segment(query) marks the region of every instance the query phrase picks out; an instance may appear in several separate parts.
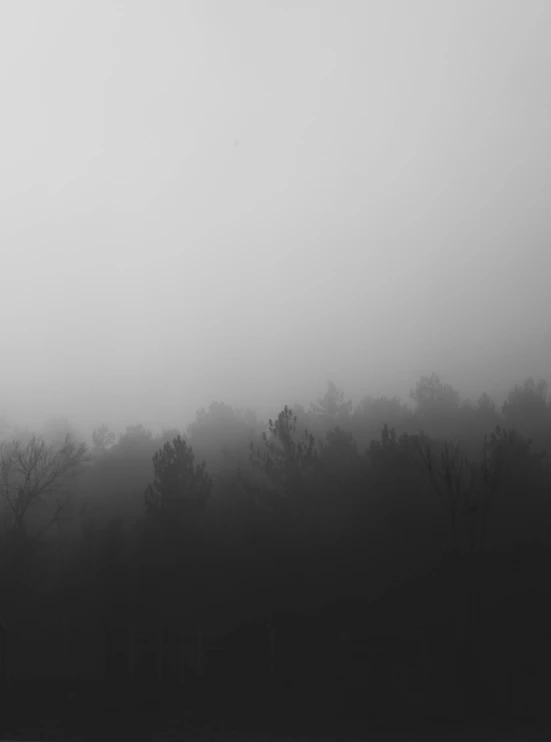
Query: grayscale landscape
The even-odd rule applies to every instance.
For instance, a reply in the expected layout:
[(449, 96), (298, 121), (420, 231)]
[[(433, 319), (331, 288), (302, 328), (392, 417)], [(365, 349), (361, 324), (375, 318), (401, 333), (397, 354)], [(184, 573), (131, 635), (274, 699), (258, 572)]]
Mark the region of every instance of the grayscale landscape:
[(316, 0), (294, 3), (272, 0), (3, 0), (0, 14), (0, 739), (289, 740), (549, 740), (551, 683), (551, 391), (551, 5), (545, 0)]

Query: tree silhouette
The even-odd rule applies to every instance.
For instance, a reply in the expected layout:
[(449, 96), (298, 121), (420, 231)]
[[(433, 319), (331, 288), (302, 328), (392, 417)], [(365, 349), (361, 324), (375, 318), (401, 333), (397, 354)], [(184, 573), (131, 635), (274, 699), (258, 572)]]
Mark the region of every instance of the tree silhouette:
[(321, 417), (330, 421), (335, 421), (339, 418), (348, 418), (352, 412), (352, 403), (344, 400), (344, 392), (336, 387), (335, 382), (329, 381), (327, 385), (327, 391), (323, 398), (318, 399), (316, 404), (312, 403), (310, 407), (311, 414)]
[(536, 383), (531, 377), (521, 386), (516, 386), (509, 394), (502, 407), (502, 413), (508, 427), (513, 428), (524, 435), (532, 437), (535, 442), (548, 448), (551, 446), (551, 400), (547, 401), (548, 384), (544, 379)]
[(411, 392), (411, 397), (418, 405), (422, 412), (428, 411), (434, 406), (441, 406), (443, 405), (455, 408), (459, 405), (459, 396), (452, 386), (447, 384), (443, 384), (437, 374), (433, 373), (430, 377), (423, 376), (416, 386), (415, 390)]
[(296, 425), (297, 417), (293, 417), (292, 410), (285, 405), (284, 409), (278, 416), (276, 421), (269, 420), (269, 434), (263, 433), (262, 437), (266, 451), (262, 452), (251, 443), (249, 460), (251, 464), (264, 472), (278, 493), (285, 497), (296, 496), (304, 492), (304, 487), (311, 478), (317, 459), (314, 436), (305, 431), (302, 440), (296, 440)]
[(18, 441), (0, 444), (0, 497), (3, 507), (3, 529), (23, 541), (27, 540), (26, 516), (39, 502), (47, 503), (55, 497), (55, 510), (48, 520), (32, 537), (38, 538), (52, 525), (62, 519), (70, 497), (70, 490), (64, 478), (69, 472), (74, 471), (85, 461), (86, 451), (85, 443), (78, 445), (67, 435), (62, 446), (48, 445), (42, 440), (37, 440), (35, 436), (24, 446)]
[(96, 454), (103, 454), (115, 445), (116, 437), (114, 433), (110, 431), (108, 427), (104, 424), (99, 428), (94, 430), (92, 434), (93, 448), (93, 452)]
[(384, 467), (392, 467), (397, 468), (402, 467), (407, 464), (410, 450), (410, 436), (405, 433), (398, 437), (394, 428), (389, 429), (388, 425), (384, 424), (381, 434), (380, 440), (372, 440), (366, 452), (366, 458), (372, 471), (376, 471)]
[(195, 456), (192, 449), (181, 436), (177, 436), (172, 443), (167, 442), (153, 457), (155, 477), (154, 482), (148, 485), (145, 491), (145, 502), (147, 515), (169, 516), (184, 523), (205, 510), (211, 492), (212, 482), (206, 471), (206, 461), (194, 467)]
[(467, 525), (468, 548), (471, 552), (484, 551), (489, 510), (502, 483), (505, 447), (512, 436), (498, 425), (495, 432), (484, 438), (481, 462), (471, 462), (462, 453), (459, 445), (444, 440), (439, 463), (435, 461), (430, 440), (423, 434), (414, 437), (418, 455), (416, 462), (429, 479), (440, 500), (450, 512), (453, 550), (460, 548), (459, 535), (459, 519), (463, 518)]
[(422, 377), (410, 394), (412, 399), (416, 402), (415, 416), (421, 421), (425, 430), (435, 435), (448, 435), (452, 432), (458, 416), (460, 400), (459, 395), (451, 385), (443, 384), (434, 372), (430, 377)]
[(337, 426), (326, 434), (325, 441), (321, 443), (319, 456), (321, 467), (328, 480), (336, 484), (340, 490), (344, 487), (345, 491), (357, 481), (362, 471), (363, 458), (358, 454), (357, 445), (352, 434)]
[(208, 461), (210, 475), (213, 480), (215, 489), (226, 484), (234, 475), (239, 465), (248, 465), (249, 444), (262, 427), (252, 411), (235, 409), (222, 402), (213, 402), (207, 410), (202, 409), (197, 411), (196, 421), (189, 425), (188, 430), (190, 441), (195, 451)]
[(537, 384), (531, 376), (530, 378), (526, 379), (522, 386), (517, 385), (509, 394), (507, 399), (504, 403), (502, 409), (504, 417), (512, 423), (529, 421), (532, 419), (546, 416), (548, 412), (547, 393), (548, 389), (548, 385), (546, 381), (541, 379)]
[(139, 424), (132, 426), (127, 426), (125, 433), (119, 436), (119, 440), (117, 444), (117, 448), (122, 451), (132, 451), (138, 454), (150, 445), (153, 440), (153, 435), (151, 431), (147, 429), (141, 424)]

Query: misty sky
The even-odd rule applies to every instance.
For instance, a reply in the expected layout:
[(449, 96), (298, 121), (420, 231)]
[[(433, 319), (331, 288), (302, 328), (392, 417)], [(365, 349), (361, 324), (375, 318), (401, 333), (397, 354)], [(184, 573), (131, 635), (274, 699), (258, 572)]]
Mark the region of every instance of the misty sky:
[(64, 414), (83, 427), (104, 423), (187, 426), (197, 409), (218, 400), (274, 413), (295, 399), (306, 404), (323, 394), (330, 378), (355, 401), (362, 393), (407, 395), (421, 375), (436, 371), (463, 394), (496, 393), (530, 375), (551, 379), (551, 25), (551, 2), (532, 0), (372, 0), (297, 3), (235, 0), (208, 1), (4, 0), (0, 6), (0, 208), (1, 410), (24, 421)]

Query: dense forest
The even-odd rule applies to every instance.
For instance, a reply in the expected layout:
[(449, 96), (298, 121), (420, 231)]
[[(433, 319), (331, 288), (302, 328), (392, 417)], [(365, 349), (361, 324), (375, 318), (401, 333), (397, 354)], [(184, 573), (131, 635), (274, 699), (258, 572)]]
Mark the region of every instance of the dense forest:
[(4, 727), (49, 704), (76, 718), (93, 710), (124, 709), (133, 719), (145, 708), (160, 713), (186, 708), (200, 717), (222, 719), (233, 729), (327, 729), (335, 725), (403, 719), (411, 723), (458, 723), (468, 719), (542, 719), (548, 704), (550, 659), (551, 473), (546, 452), (551, 450), (551, 407), (545, 382), (530, 379), (512, 389), (500, 410), (486, 393), (476, 401), (465, 400), (435, 375), (421, 378), (411, 393), (411, 408), (395, 398), (366, 397), (355, 407), (332, 382), (316, 404), (287, 406), (266, 424), (252, 411), (214, 402), (184, 431), (170, 429), (157, 436), (138, 424), (117, 438), (106, 425), (94, 431), (92, 447), (65, 421), (57, 421), (41, 437), (3, 427), (0, 454), (0, 614), (2, 622), (1, 664)]

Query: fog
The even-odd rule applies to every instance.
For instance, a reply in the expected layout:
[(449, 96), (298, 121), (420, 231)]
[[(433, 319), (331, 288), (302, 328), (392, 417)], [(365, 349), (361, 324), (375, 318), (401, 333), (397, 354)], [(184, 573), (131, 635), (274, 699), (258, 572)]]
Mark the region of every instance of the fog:
[(274, 415), (286, 404), (314, 401), (331, 378), (355, 402), (364, 394), (395, 394), (406, 401), (420, 376), (434, 371), (466, 397), (486, 392), (498, 400), (527, 376), (551, 377), (550, 203), (551, 189), (550, 3), (468, 0), (290, 3), (235, 0), (228, 2), (11, 1), (0, 7), (0, 74), (2, 91), (0, 194), (1, 413), (30, 426), (62, 414), (84, 431), (106, 422), (113, 430), (139, 422), (152, 429), (184, 427), (214, 400), (254, 408), (263, 416)]

